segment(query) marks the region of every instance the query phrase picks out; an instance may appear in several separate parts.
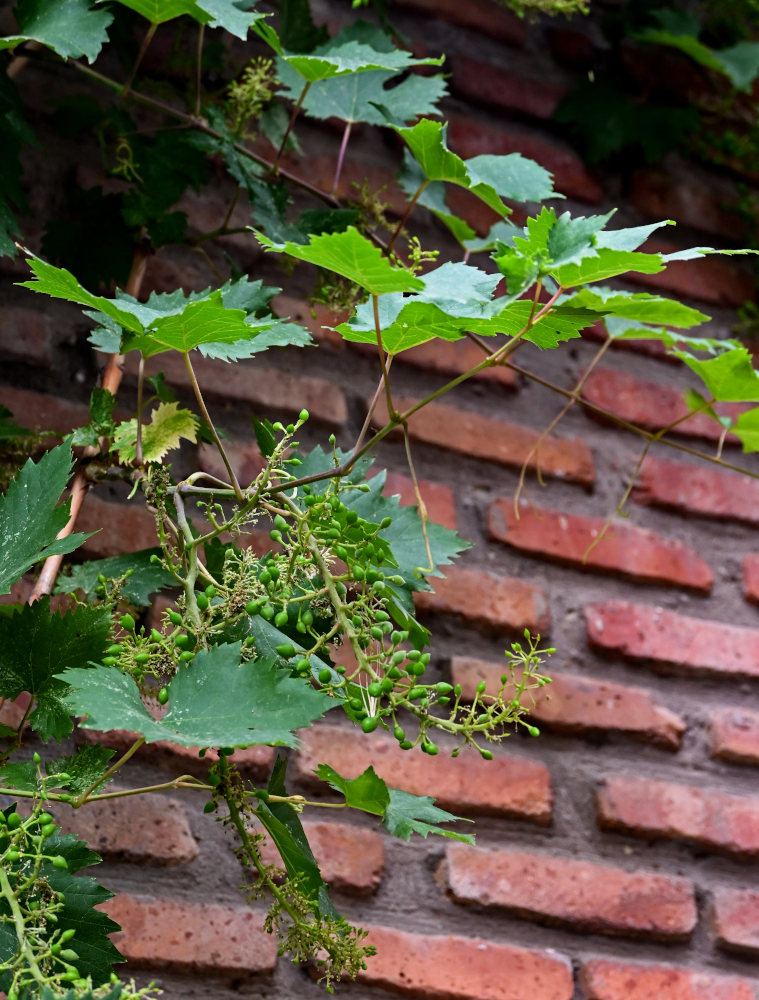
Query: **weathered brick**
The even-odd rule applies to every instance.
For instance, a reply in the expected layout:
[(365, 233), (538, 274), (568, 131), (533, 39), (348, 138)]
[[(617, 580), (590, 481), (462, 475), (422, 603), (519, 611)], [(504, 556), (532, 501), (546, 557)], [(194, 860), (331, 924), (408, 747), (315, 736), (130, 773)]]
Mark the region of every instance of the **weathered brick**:
[[(411, 439), (444, 448), (473, 457), (520, 469), (526, 460), (529, 469), (540, 468), (543, 475), (567, 480), (589, 486), (594, 481), (594, 465), (591, 451), (585, 442), (579, 439), (563, 439), (550, 435), (541, 441), (537, 454), (533, 451), (541, 438), (538, 432), (526, 427), (505, 422), (440, 403), (430, 403), (414, 414), (407, 423)], [(384, 400), (377, 404), (374, 415), (374, 423), (380, 427), (387, 421), (387, 409)], [(408, 398), (396, 398), (395, 405), (402, 412), (414, 405), (415, 400)]]
[(653, 532), (618, 520), (610, 524), (605, 518), (570, 514), (535, 506), (525, 500), (520, 504), (518, 516), (511, 501), (495, 501), (488, 510), (488, 526), (491, 537), (508, 544), (517, 549), (591, 571), (606, 570), (640, 581), (672, 584), (707, 593), (712, 589), (713, 577), (711, 569), (693, 548), (675, 540), (667, 539)]
[[(430, 520), (455, 531), (457, 527), (457, 520), (454, 495), (452, 490), (445, 484), (420, 479), (418, 486)], [(388, 471), (383, 492), (385, 496), (399, 495), (402, 505), (418, 505), (411, 478), (400, 473)]]
[[(479, 364), (485, 357), (484, 352), (474, 343), (466, 338), (456, 341), (444, 341), (440, 340), (430, 341), (400, 353), (395, 359), (394, 364), (409, 364), (426, 370), (454, 376), (464, 373)], [(476, 381), (493, 381), (505, 386), (514, 387), (517, 383), (516, 375), (512, 370), (501, 365), (485, 368), (471, 378)], [(498, 343), (492, 342), (492, 350), (496, 349)]]
[(401, 6), (410, 7), (451, 24), (485, 33), (489, 37), (514, 45), (523, 45), (525, 37), (525, 23), (505, 8), (494, 8), (483, 0), (469, 0), (465, 5), (453, 0), (395, 0)]
[(89, 411), (87, 406), (54, 396), (5, 385), (2, 389), (2, 402), (12, 413), (15, 420), (20, 424), (32, 430), (54, 431), (60, 434), (66, 434), (74, 428), (89, 423)]
[(447, 60), (452, 73), (451, 90), (463, 98), (541, 119), (550, 119), (566, 94), (566, 87), (544, 78), (528, 77), (509, 69), (480, 61), (455, 52)]
[(496, 127), (470, 117), (451, 115), (448, 134), (450, 147), (464, 159), (483, 154), (494, 154), (499, 155), (517, 152), (539, 163), (554, 175), (554, 187), (560, 193), (593, 204), (599, 203), (603, 198), (603, 188), (597, 179), (590, 173), (577, 153), (568, 146), (544, 135), (505, 127)]
[[(339, 387), (321, 378), (292, 375), (276, 369), (264, 367), (259, 361), (243, 361), (230, 365), (222, 361), (201, 358), (193, 360), (193, 367), (204, 396), (230, 402), (246, 403), (272, 418), (296, 415), (305, 407), (313, 418), (331, 426), (341, 426), (347, 418), (346, 399)], [(165, 372), (167, 380), (172, 386), (187, 390), (191, 389), (191, 383), (182, 356), (169, 352), (146, 364), (147, 373), (151, 374), (160, 369)], [(136, 373), (136, 363), (129, 354), (126, 363), (126, 371)]]
[[(686, 416), (688, 409), (682, 392), (669, 384), (648, 381), (621, 371), (599, 368), (589, 375), (582, 389), (582, 398), (621, 419), (651, 431), (657, 432)], [(724, 433), (721, 425), (706, 415), (700, 413), (689, 416), (670, 431), (672, 435), (701, 438), (718, 442)], [(715, 410), (721, 415), (735, 418), (747, 408), (741, 404), (728, 403), (715, 405)], [(734, 435), (728, 435), (727, 440), (733, 444), (736, 440)], [(589, 416), (596, 417), (592, 410), (586, 410)]]
[[(355, 894), (369, 894), (375, 892), (381, 883), (384, 866), (384, 840), (378, 832), (347, 824), (328, 822), (306, 822), (303, 825), (307, 839), (319, 866), (322, 877), (331, 888)], [(281, 868), (283, 863), (272, 841), (267, 837), (262, 846), (262, 856), (265, 863)]]
[(682, 615), (661, 608), (620, 601), (609, 601), (588, 605), (585, 609), (588, 639), (591, 644), (607, 652), (659, 666), (670, 672), (689, 674), (711, 673), (736, 676), (759, 676), (759, 630), (730, 625)]
[(189, 972), (236, 973), (272, 972), (276, 964), (277, 946), (276, 938), (263, 930), (264, 915), (247, 907), (188, 903), (163, 898), (137, 897), (126, 894), (119, 894), (99, 907), (121, 926), (121, 930), (113, 934), (112, 940), (127, 960), (135, 965)]
[(447, 885), (454, 901), (505, 909), (519, 916), (567, 926), (573, 929), (615, 935), (656, 937), (670, 940), (687, 938), (696, 926), (697, 916), (693, 885), (689, 880), (645, 871), (628, 872), (614, 867), (578, 860), (510, 850), (483, 850), (453, 843), (447, 849)]
[(580, 975), (580, 983), (584, 1000), (687, 1000), (756, 1000), (756, 993), (750, 980), (718, 975), (697, 970), (669, 966), (632, 964), (601, 959), (593, 959), (583, 965)]
[(139, 494), (132, 500), (125, 503), (108, 502), (91, 492), (85, 499), (76, 523), (76, 532), (96, 532), (84, 544), (80, 551), (90, 558), (101, 558), (123, 553), (127, 546), (131, 552), (156, 546), (157, 542), (155, 519), (145, 506), (144, 498)]
[(659, 170), (639, 168), (632, 173), (630, 200), (641, 213), (651, 219), (674, 219), (680, 224), (731, 240), (740, 240), (745, 227), (737, 214), (726, 209), (725, 204), (736, 197), (725, 185), (721, 190), (694, 177), (690, 171), (676, 175)]
[(754, 958), (759, 954), (759, 892), (750, 889), (740, 890), (717, 888), (713, 894), (712, 926), (717, 943), (728, 950), (735, 951)]
[(293, 321), (306, 328), (317, 342), (321, 344), (326, 343), (341, 350), (349, 346), (349, 342), (344, 340), (342, 336), (331, 329), (350, 318), (350, 312), (335, 313), (326, 306), (319, 303), (311, 304), (305, 301), (284, 294), (280, 294), (271, 300), (271, 308), (276, 315)]
[[(520, 699), (534, 721), (554, 731), (569, 734), (586, 734), (619, 732), (670, 750), (678, 750), (686, 727), (683, 718), (655, 703), (650, 692), (644, 689), (622, 685), (567, 673), (555, 673), (548, 663), (546, 670), (552, 682), (544, 687), (526, 691)], [(456, 656), (451, 659), (451, 679), (454, 684), (461, 684), (464, 700), (471, 701), (480, 682), (485, 680), (487, 692), (496, 696), (500, 688), (500, 678), (504, 673), (504, 664)], [(521, 681), (521, 672), (514, 672), (515, 683)]]
[(713, 757), (737, 763), (759, 764), (759, 713), (737, 708), (725, 707), (714, 712), (711, 718), (709, 731), (710, 739), (710, 752)]
[[(753, 295), (754, 283), (750, 271), (731, 261), (712, 257), (671, 262), (663, 271), (656, 274), (646, 274), (631, 272), (626, 275), (626, 280), (636, 284), (641, 284), (660, 292), (670, 293), (715, 305), (731, 308), (737, 308)], [(648, 240), (641, 249), (645, 252), (667, 254), (678, 252), (684, 247), (658, 240)]]
[(545, 766), (537, 762), (498, 753), (493, 761), (486, 761), (471, 753), (465, 753), (455, 759), (445, 755), (430, 758), (416, 751), (402, 751), (392, 738), (374, 734), (368, 737), (356, 729), (322, 725), (301, 733), (302, 748), (295, 758), (297, 772), (304, 779), (313, 780), (312, 773), (319, 763), (326, 763), (348, 778), (355, 778), (371, 765), (379, 775), (391, 785), (417, 795), (432, 795), (442, 807), (465, 813), (513, 816), (542, 825), (550, 824), (553, 801), (549, 773)]
[(550, 614), (547, 596), (542, 589), (518, 579), (501, 576), (477, 570), (447, 568), (446, 577), (432, 579), (435, 592), (414, 592), (415, 605), (420, 612), (434, 612), (460, 615), (471, 623), (491, 628), (521, 632), (526, 628), (543, 634), (550, 628)]
[(598, 794), (597, 805), (598, 824), (602, 829), (613, 830), (644, 838), (681, 840), (701, 845), (714, 850), (753, 859), (759, 856), (759, 797), (742, 797), (725, 794), (717, 789), (669, 782), (619, 776), (607, 778)]
[[(191, 861), (198, 855), (198, 845), (191, 832), (184, 806), (167, 796), (157, 795), (93, 801), (76, 810), (63, 806), (56, 806), (53, 812), (64, 833), (73, 833), (105, 858), (145, 864), (176, 865)], [(107, 791), (115, 790), (109, 785)]]
[(752, 524), (759, 524), (759, 481), (734, 472), (709, 467), (705, 464), (694, 464), (652, 457), (647, 457), (642, 465), (632, 496), (636, 502), (688, 514), (695, 514), (722, 519), (738, 520)]
[[(245, 442), (227, 438), (224, 442), (224, 449), (243, 489), (253, 482), (265, 466), (265, 461), (262, 456), (255, 440)], [(201, 444), (198, 449), (198, 465), (201, 470), (228, 483), (229, 476), (218, 449), (214, 445), (206, 444)]]
[(368, 941), (377, 948), (377, 955), (368, 961), (366, 970), (358, 977), (365, 982), (410, 996), (438, 1000), (565, 1000), (570, 1000), (574, 994), (570, 961), (553, 951), (535, 951), (476, 938), (408, 933), (385, 927), (371, 927)]
[(742, 578), (744, 595), (747, 601), (754, 603), (759, 603), (759, 555), (755, 554), (749, 554), (744, 557)]
[(53, 363), (53, 353), (51, 339), (53, 328), (53, 318), (41, 309), (5, 306), (3, 312), (2, 336), (0, 340), (0, 353), (10, 359), (29, 363), (39, 368), (50, 368)]

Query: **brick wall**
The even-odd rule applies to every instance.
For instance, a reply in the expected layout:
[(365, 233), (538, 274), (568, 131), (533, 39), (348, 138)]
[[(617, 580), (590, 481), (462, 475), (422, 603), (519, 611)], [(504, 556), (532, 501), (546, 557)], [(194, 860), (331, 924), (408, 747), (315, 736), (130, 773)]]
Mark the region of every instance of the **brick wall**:
[[(370, 929), (379, 954), (347, 996), (376, 1000), (398, 994), (429, 1000), (755, 1000), (759, 997), (759, 622), (759, 485), (662, 445), (645, 459), (626, 513), (585, 557), (589, 545), (618, 505), (644, 442), (576, 405), (534, 454), (533, 447), (564, 401), (520, 373), (501, 372), (472, 382), (410, 421), (415, 458), (431, 514), (477, 544), (419, 605), (435, 636), (434, 670), (472, 693), (479, 682), (498, 683), (504, 646), (525, 627), (542, 632), (558, 650), (530, 713), (541, 737), (514, 735), (488, 763), (472, 755), (423, 757), (334, 721), (306, 732), (290, 767), (297, 791), (313, 790), (312, 769), (323, 761), (352, 777), (371, 762), (383, 777), (476, 820), (477, 847), (421, 840), (407, 845), (377, 832), (370, 818), (307, 814), (309, 836), (341, 910)], [(670, 216), (683, 224), (668, 240), (679, 245), (736, 239), (720, 212), (725, 178), (691, 174), (680, 160), (622, 175), (588, 168), (550, 119), (556, 105), (593, 59), (593, 22), (521, 22), (483, 0), (396, 0), (391, 13), (421, 51), (448, 53), (450, 142), (461, 155), (519, 150), (551, 169), (571, 211), (582, 214), (619, 204), (624, 225)], [(278, 957), (257, 909), (246, 909), (237, 888), (240, 877), (223, 831), (197, 802), (169, 795), (102, 805), (58, 818), (104, 855), (100, 879), (118, 893), (107, 909), (123, 928), (116, 941), (139, 977), (158, 979), (170, 997), (295, 999), (319, 995), (307, 972)], [(209, 403), (241, 462), (255, 462), (249, 414), (288, 417), (307, 405), (313, 442), (333, 431), (344, 447), (357, 435), (377, 379), (372, 357), (323, 331), (295, 290), (276, 300), (281, 311), (313, 326), (318, 350), (278, 352), (235, 368), (208, 361), (197, 366)], [(76, 310), (34, 302), (12, 284), (24, 269), (3, 259), (6, 309), (0, 321), (0, 399), (23, 421), (62, 431), (83, 421), (96, 367), (84, 344), (85, 325)], [(648, 344), (608, 353), (583, 386), (583, 399), (653, 431), (684, 415), (685, 371)], [(728, 334), (733, 309), (754, 292), (751, 274), (738, 263), (717, 260), (677, 263), (661, 276), (635, 275), (641, 286), (676, 294), (716, 315), (712, 330)], [(100, 556), (151, 544), (152, 518), (107, 485), (85, 504), (81, 528), (104, 528), (85, 545), (85, 555)], [(391, 373), (397, 395), (414, 399), (469, 363), (466, 346), (441, 344), (398, 357)], [(599, 346), (589, 337), (548, 355), (527, 347), (517, 355), (519, 366), (572, 388)], [(170, 744), (141, 749), (123, 781), (140, 785), (208, 766), (192, 753)], [(398, 148), (361, 129), (344, 183), (367, 174), (393, 191)], [(202, 287), (212, 279), (196, 255), (164, 253), (150, 261), (145, 288)], [(325, 170), (340, 136), (304, 125), (302, 141), (315, 152), (307, 168), (312, 182)], [(695, 416), (679, 425), (674, 442), (714, 453), (717, 425)], [(410, 497), (401, 443), (390, 440), (377, 453), (395, 492)], [(282, 281), (275, 264), (239, 235), (227, 247), (255, 274)], [(184, 206), (197, 224), (222, 217), (224, 185)], [(262, 779), (274, 758), (268, 748), (238, 753), (244, 771)], [(523, 461), (542, 470), (544, 485), (530, 471), (517, 517), (514, 501)], [(186, 396), (183, 371), (162, 357), (171, 384)], [(728, 437), (723, 456), (757, 471)], [(320, 14), (335, 25), (348, 5), (324, 3)], [(123, 392), (125, 408), (134, 402), (134, 370), (128, 366)], [(29, 168), (49, 184), (51, 167), (39, 155)], [(427, 223), (428, 245), (442, 236)], [(29, 91), (42, 83), (28, 70)], [(124, 746), (124, 733), (105, 738)]]

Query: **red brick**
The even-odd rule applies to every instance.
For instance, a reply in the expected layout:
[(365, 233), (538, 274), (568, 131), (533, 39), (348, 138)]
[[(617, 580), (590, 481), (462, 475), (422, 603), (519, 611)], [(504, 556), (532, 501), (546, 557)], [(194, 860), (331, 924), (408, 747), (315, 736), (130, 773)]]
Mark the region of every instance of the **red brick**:
[[(474, 343), (466, 338), (458, 341), (430, 341), (401, 353), (394, 359), (394, 364), (409, 364), (446, 375), (456, 376), (469, 370), (481, 362), (485, 356), (484, 352)], [(515, 387), (517, 383), (516, 374), (510, 369), (500, 365), (484, 369), (472, 378), (477, 381), (494, 381), (504, 386)], [(492, 344), (493, 350), (497, 346), (495, 342), (487, 341)]]
[[(421, 479), (418, 485), (429, 518), (432, 522), (443, 525), (452, 530), (457, 530), (457, 521), (454, 492), (444, 484)], [(383, 492), (385, 496), (399, 495), (401, 505), (418, 505), (411, 478), (396, 472), (388, 471)]]
[[(544, 668), (551, 680), (547, 686), (525, 691), (521, 700), (532, 720), (554, 731), (569, 734), (589, 734), (609, 732), (619, 732), (670, 750), (678, 750), (686, 725), (678, 715), (655, 703), (649, 691), (567, 673), (555, 673), (548, 662)], [(485, 679), (488, 693), (496, 695), (506, 666), (502, 664), (456, 656), (451, 659), (451, 679), (454, 684), (461, 684), (464, 700), (471, 701), (480, 682)], [(514, 673), (515, 682), (521, 679), (521, 672)]]
[(528, 77), (503, 67), (485, 63), (461, 54), (454, 54), (448, 57), (448, 66), (452, 71), (451, 90), (462, 98), (541, 119), (550, 119), (566, 94), (566, 88), (547, 79)]
[(754, 957), (759, 956), (759, 892), (752, 890), (736, 890), (723, 888), (714, 890), (713, 898), (712, 925), (717, 943), (726, 949)]
[(433, 612), (460, 615), (471, 623), (491, 628), (521, 632), (526, 628), (543, 634), (550, 628), (550, 614), (547, 596), (542, 589), (518, 579), (493, 574), (477, 570), (446, 568), (445, 578), (432, 577), (433, 592), (414, 592), (415, 605), (420, 612)]
[(723, 519), (737, 520), (759, 525), (759, 481), (734, 472), (708, 467), (705, 463), (694, 464), (651, 457), (647, 457), (643, 464), (632, 495), (636, 502), (676, 511)]
[(743, 239), (742, 231), (745, 227), (736, 213), (728, 211), (724, 206), (735, 198), (735, 193), (725, 189), (719, 190), (687, 174), (673, 175), (651, 169), (639, 169), (633, 172), (630, 201), (645, 216), (652, 219), (674, 219), (680, 224), (734, 241)]
[[(645, 285), (659, 291), (685, 297), (728, 308), (736, 308), (752, 297), (755, 291), (753, 278), (748, 270), (733, 262), (714, 256), (669, 263), (665, 270), (656, 274), (630, 273), (624, 277), (629, 282)], [(651, 240), (642, 247), (644, 252), (668, 254), (677, 252), (685, 248), (674, 244)]]
[[(369, 894), (375, 892), (381, 883), (384, 866), (384, 841), (379, 833), (348, 824), (327, 822), (304, 822), (303, 826), (309, 844), (318, 864), (323, 878), (331, 888), (355, 894)], [(282, 861), (272, 841), (268, 837), (262, 846), (262, 855), (264, 862), (282, 869)]]
[(51, 368), (53, 361), (53, 352), (51, 342), (53, 327), (52, 317), (43, 310), (24, 307), (11, 307), (5, 306), (3, 312), (3, 334), (0, 340), (0, 353), (8, 358), (32, 364), (39, 368)]
[[(412, 439), (445, 448), (472, 457), (495, 462), (509, 467), (520, 468), (526, 460), (530, 469), (534, 469), (539, 465), (543, 475), (559, 478), (590, 486), (594, 479), (594, 465), (591, 451), (582, 439), (566, 439), (550, 436), (541, 441), (538, 454), (539, 463), (532, 452), (539, 440), (539, 433), (530, 428), (505, 422), (440, 403), (430, 403), (413, 415), (408, 421), (409, 433)], [(375, 425), (380, 426), (388, 419), (384, 399), (375, 409)], [(417, 401), (409, 398), (396, 398), (393, 402), (402, 413)]]
[(276, 966), (277, 946), (276, 938), (263, 930), (264, 915), (247, 907), (188, 903), (162, 898), (138, 897), (126, 894), (119, 894), (99, 907), (121, 926), (122, 930), (112, 935), (113, 943), (133, 965), (190, 972), (242, 973), (269, 972)]
[(78, 532), (96, 532), (84, 544), (79, 551), (90, 559), (101, 558), (122, 553), (126, 550), (134, 551), (157, 546), (156, 526), (154, 517), (146, 508), (144, 498), (138, 493), (134, 499), (125, 503), (107, 502), (91, 491), (84, 501), (74, 529)]
[(362, 981), (413, 997), (435, 1000), (568, 1000), (574, 996), (570, 961), (553, 951), (534, 951), (476, 938), (407, 933), (384, 927), (371, 927), (368, 941), (377, 948), (377, 955), (368, 961), (366, 970), (359, 977)]
[(580, 975), (580, 983), (584, 1000), (668, 1000), (756, 1000), (756, 995), (752, 981), (690, 969), (659, 965), (647, 966), (600, 959), (593, 959), (583, 965)]
[(589, 642), (602, 650), (667, 668), (669, 672), (688, 674), (712, 673), (733, 676), (759, 676), (759, 630), (730, 625), (682, 615), (661, 608), (618, 601), (609, 601), (585, 606)]
[[(488, 522), (490, 536), (517, 549), (587, 570), (606, 570), (643, 582), (653, 582), (678, 585), (709, 594), (713, 581), (713, 574), (707, 563), (689, 546), (674, 540), (666, 539), (651, 531), (617, 520), (610, 524), (603, 518), (569, 514), (559, 511), (536, 507), (524, 500), (520, 505), (518, 517), (511, 501), (497, 501), (489, 507)], [(602, 539), (594, 544), (602, 533)]]
[(509, 11), (492, 5), (482, 0), (467, 0), (466, 5), (453, 0), (396, 0), (397, 5), (411, 8), (458, 26), (482, 32), (489, 37), (514, 45), (521, 46), (525, 39), (525, 23)]
[[(340, 198), (346, 201), (359, 201), (361, 188), (367, 183), (370, 192), (389, 206), (389, 214), (401, 217), (408, 204), (408, 199), (398, 184), (396, 172), (382, 165), (359, 160), (349, 155), (344, 162), (339, 181), (337, 193)], [(336, 162), (337, 144), (334, 145), (335, 153), (331, 155), (309, 155), (307, 162), (288, 157), (283, 164), (289, 167), (296, 176), (304, 176), (309, 183), (329, 193), (333, 187)], [(321, 140), (325, 139), (324, 132)]]
[(710, 750), (713, 757), (737, 763), (759, 764), (759, 713), (737, 708), (725, 708), (714, 711), (710, 721)]
[[(177, 775), (188, 774), (203, 777), (208, 773), (209, 766), (218, 760), (218, 752), (209, 748), (201, 759), (198, 754), (198, 748), (184, 746), (168, 741), (157, 741), (142, 746), (135, 754), (135, 760), (147, 761), (158, 767), (166, 769)], [(254, 746), (244, 749), (236, 749), (233, 760), (243, 774), (260, 779), (268, 775), (274, 762), (274, 750), (268, 746)], [(79, 739), (111, 748), (122, 754), (132, 746), (137, 738), (137, 733), (125, 730), (102, 731), (87, 729), (79, 729), (77, 735)]]
[(350, 319), (350, 312), (335, 313), (326, 306), (319, 303), (311, 304), (284, 294), (280, 294), (272, 299), (271, 304), (272, 311), (277, 315), (285, 319), (289, 319), (308, 329), (314, 339), (320, 343), (327, 343), (336, 348), (341, 350), (350, 344), (341, 335), (335, 332), (332, 328)]
[(549, 773), (544, 765), (530, 760), (497, 753), (493, 761), (486, 761), (468, 751), (455, 759), (447, 756), (428, 757), (417, 751), (402, 751), (391, 737), (363, 734), (356, 729), (322, 725), (302, 733), (302, 748), (295, 759), (297, 772), (304, 779), (312, 780), (312, 773), (319, 763), (327, 763), (350, 780), (371, 766), (390, 785), (418, 795), (432, 795), (441, 807), (464, 813), (511, 816), (547, 826), (551, 822), (552, 798)]
[[(244, 489), (253, 482), (265, 466), (265, 461), (262, 456), (255, 440), (245, 442), (227, 439), (223, 442), (225, 451), (229, 459), (241, 485)], [(230, 478), (220, 454), (215, 445), (201, 444), (198, 449), (198, 465), (201, 470), (226, 482)], [(198, 485), (209, 485), (202, 482)]]
[(517, 152), (539, 163), (554, 175), (554, 187), (559, 193), (593, 204), (599, 203), (604, 197), (603, 188), (596, 178), (591, 175), (576, 152), (566, 145), (542, 135), (510, 128), (496, 127), (470, 117), (450, 116), (448, 136), (450, 148), (465, 159), (482, 154), (493, 154), (500, 155)]
[(742, 797), (725, 794), (717, 789), (630, 777), (615, 776), (607, 779), (598, 794), (597, 807), (598, 824), (602, 829), (619, 831), (642, 838), (680, 840), (698, 844), (714, 850), (753, 859), (759, 856), (759, 797)]
[[(73, 833), (105, 858), (145, 864), (176, 865), (191, 861), (198, 855), (198, 845), (191, 832), (184, 806), (165, 795), (155, 795), (88, 802), (77, 810), (55, 806), (55, 817), (65, 833)], [(115, 791), (109, 784), (103, 791)]]
[[(686, 416), (688, 409), (682, 392), (670, 384), (651, 382), (623, 372), (609, 369), (597, 369), (587, 378), (582, 391), (582, 398), (621, 419), (651, 431), (657, 432)], [(700, 413), (692, 415), (668, 432), (674, 435), (703, 438), (712, 441), (719, 441), (723, 432), (721, 425), (706, 415)], [(715, 409), (719, 414), (735, 418), (747, 408), (743, 404), (716, 404)], [(733, 435), (727, 435), (727, 441), (732, 442), (737, 441)], [(591, 411), (586, 411), (589, 416), (597, 416)]]
[(615, 935), (644, 936), (685, 940), (697, 925), (697, 915), (693, 886), (689, 880), (645, 871), (632, 872), (584, 861), (509, 850), (481, 850), (461, 844), (451, 844), (447, 849), (447, 884), (453, 899), (458, 902), (505, 909), (519, 916), (567, 926), (572, 929)]
[(759, 555), (753, 554), (749, 554), (744, 557), (743, 568), (743, 589), (745, 598), (752, 603), (759, 603)]
[[(282, 371), (265, 367), (257, 360), (228, 364), (222, 361), (205, 359), (199, 356), (193, 359), (193, 367), (203, 394), (210, 399), (221, 399), (228, 404), (247, 403), (256, 409), (258, 415), (268, 416), (273, 419), (297, 414), (305, 407), (314, 419), (332, 426), (342, 425), (348, 416), (344, 395), (338, 387), (320, 378), (295, 376)], [(151, 359), (146, 365), (147, 374), (152, 374), (159, 370), (165, 371), (169, 385), (186, 390), (191, 390), (191, 383), (182, 357), (174, 353), (166, 353)], [(136, 364), (130, 353), (127, 357), (126, 368), (133, 375), (136, 371)], [(218, 403), (212, 417), (223, 423), (223, 410)]]
[(74, 428), (89, 423), (89, 410), (87, 406), (49, 395), (5, 385), (2, 390), (2, 403), (11, 411), (16, 422), (32, 430), (54, 431), (60, 434), (66, 434)]

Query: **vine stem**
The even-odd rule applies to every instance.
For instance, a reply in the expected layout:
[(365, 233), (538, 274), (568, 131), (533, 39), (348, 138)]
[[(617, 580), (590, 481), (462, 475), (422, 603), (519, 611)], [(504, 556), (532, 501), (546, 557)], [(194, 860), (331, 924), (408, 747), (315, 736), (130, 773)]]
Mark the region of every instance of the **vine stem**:
[(19, 947), (27, 962), (30, 971), (36, 981), (44, 988), (47, 983), (46, 977), (40, 969), (30, 944), (23, 915), (3, 865), (0, 865), (0, 891), (5, 899), (11, 913)]
[(101, 786), (127, 762), (140, 748), (145, 742), (145, 736), (139, 736), (130, 748), (99, 778), (88, 787), (72, 804), (74, 808), (78, 808), (88, 801), (89, 797), (97, 788)]
[(237, 500), (243, 503), (245, 499), (238, 480), (206, 407), (188, 352), (184, 352), (183, 356), (196, 400), (206, 422), (210, 430), (217, 448), (228, 472)]
[(196, 48), (196, 75), (195, 82), (196, 86), (195, 105), (195, 116), (200, 118), (201, 98), (202, 72), (202, 54), (204, 39), (205, 26), (202, 22), (199, 26)]
[(294, 107), (280, 145), (273, 163), (272, 168), (275, 175), (279, 173), (279, 162), (283, 155), (287, 142), (304, 100), (311, 86), (311, 81), (307, 81)]
[(151, 22), (141, 43), (133, 66), (126, 81), (123, 86), (122, 95), (124, 97), (129, 96), (131, 85), (158, 26), (158, 22)]
[(337, 198), (338, 187), (345, 155), (352, 128), (353, 123), (349, 121), (346, 124), (344, 129), (337, 161), (331, 194)]
[(396, 241), (411, 214), (415, 205), (419, 198), (430, 182), (428, 179), (425, 179), (408, 203), (404, 212), (399, 220), (386, 248), (386, 252), (389, 256)]
[[(64, 538), (72, 534), (88, 488), (88, 482), (84, 469), (80, 467), (75, 475), (70, 492), (70, 515), (67, 523), (58, 534), (57, 538)], [(45, 595), (51, 594), (63, 560), (63, 555), (52, 555), (45, 560), (40, 575), (30, 596), (28, 603), (32, 603)], [(135, 249), (129, 276), (124, 291), (136, 298), (143, 280), (149, 252), (148, 245), (140, 241)], [(123, 354), (112, 354), (103, 373), (102, 386), (116, 396), (120, 385), (123, 373)], [(99, 453), (99, 449), (93, 446), (89, 446), (83, 450), (83, 458), (93, 457)]]

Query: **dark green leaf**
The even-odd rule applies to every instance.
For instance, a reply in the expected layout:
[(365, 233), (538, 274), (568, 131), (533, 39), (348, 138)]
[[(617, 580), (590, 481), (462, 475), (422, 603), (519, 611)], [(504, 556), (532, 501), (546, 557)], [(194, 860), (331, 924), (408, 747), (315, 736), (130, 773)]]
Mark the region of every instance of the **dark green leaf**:
[(56, 786), (51, 784), (47, 787), (60, 787), (65, 788), (75, 795), (79, 795), (91, 787), (94, 783), (102, 778), (108, 769), (109, 762), (114, 754), (114, 750), (97, 745), (84, 744), (71, 756), (55, 759), (45, 764), (47, 776), (54, 776), (60, 774), (69, 774), (69, 779)]
[(90, 536), (78, 533), (56, 540), (56, 535), (66, 525), (69, 515), (69, 502), (59, 505), (60, 498), (70, 475), (72, 456), (70, 446), (64, 443), (44, 455), (36, 465), (30, 458), (16, 478), (11, 482), (5, 495), (0, 498), (0, 595), (9, 593), (11, 584), (20, 578), (35, 563), (51, 554), (71, 552)]
[(127, 578), (121, 592), (126, 599), (138, 606), (148, 606), (150, 602), (150, 595), (161, 589), (175, 585), (175, 579), (160, 565), (156, 565), (151, 562), (151, 556), (161, 554), (160, 549), (152, 548), (136, 552), (87, 562), (70, 568), (67, 576), (59, 576), (55, 593), (72, 593), (78, 590), (86, 602), (95, 597), (95, 589), (98, 585), (98, 576), (102, 575), (111, 580), (121, 578), (127, 571), (132, 570), (132, 574)]
[(97, 729), (128, 728), (146, 736), (147, 743), (167, 738), (186, 746), (212, 747), (225, 746), (245, 747), (260, 744), (298, 746), (294, 731), (310, 724), (335, 705), (335, 701), (313, 688), (305, 681), (291, 677), (289, 671), (277, 668), (271, 659), (256, 659), (241, 664), (240, 653), (241, 643), (219, 645), (198, 653), (188, 666), (182, 668), (169, 685), (170, 709), (159, 723), (145, 710), (133, 680), (115, 669), (100, 667), (88, 671), (68, 670), (63, 679), (73, 689), (67, 701), (77, 713), (88, 715), (84, 727)]
[(346, 779), (331, 767), (325, 764), (319, 764), (315, 772), (319, 778), (344, 795), (347, 806), (380, 816), (384, 816), (390, 804), (390, 796), (386, 783), (379, 777), (371, 766), (355, 779)]
[(28, 437), (34, 433), (30, 430), (20, 426), (13, 421), (11, 412), (7, 407), (0, 405), (0, 441)]
[(92, 10), (89, 0), (20, 0), (15, 10), (19, 31), (17, 35), (0, 39), (0, 49), (11, 48), (26, 41), (33, 40), (52, 49), (64, 58), (78, 58), (84, 55), (90, 63), (96, 59), (102, 46), (107, 39), (107, 30), (113, 19), (111, 14), (102, 9)]
[(475, 843), (473, 835), (463, 834), (444, 829), (437, 824), (463, 821), (462, 819), (435, 806), (432, 798), (428, 796), (418, 796), (393, 788), (388, 788), (390, 800), (384, 819), (384, 824), (391, 834), (409, 842), (412, 833), (416, 833), (426, 838), (430, 833), (471, 844)]
[(24, 605), (11, 616), (0, 618), (0, 697), (15, 698), (24, 690), (37, 699), (37, 705), (28, 720), (45, 741), (51, 737), (60, 740), (72, 730), (72, 724), (64, 701), (65, 687), (55, 675), (69, 668), (80, 668), (102, 656), (110, 634), (110, 616), (107, 609), (79, 607), (64, 614), (50, 614), (49, 598), (44, 598), (31, 605)]

